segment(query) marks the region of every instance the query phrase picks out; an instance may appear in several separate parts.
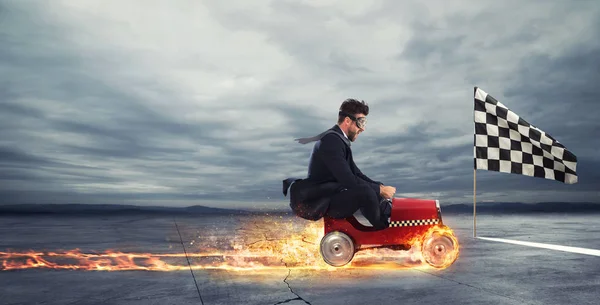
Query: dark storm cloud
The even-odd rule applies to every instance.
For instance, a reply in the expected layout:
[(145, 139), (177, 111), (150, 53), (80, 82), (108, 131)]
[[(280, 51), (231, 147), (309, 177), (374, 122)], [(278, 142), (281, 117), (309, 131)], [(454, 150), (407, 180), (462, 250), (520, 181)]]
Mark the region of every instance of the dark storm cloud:
[(334, 9), (325, 9), (307, 4), (290, 1), (274, 1), (268, 3), (269, 10), (273, 10), (272, 18), (267, 19), (258, 14), (248, 14), (244, 9), (222, 3), (208, 1), (205, 5), (222, 26), (234, 30), (254, 30), (266, 35), (269, 42), (275, 45), (301, 63), (303, 67), (323, 76), (328, 75), (342, 78), (346, 75), (355, 75), (374, 72), (367, 66), (368, 62), (354, 55), (352, 51), (362, 49), (362, 43), (354, 38), (344, 42), (339, 39), (334, 31), (324, 28), (324, 24), (336, 19), (346, 17)]
[[(286, 120), (291, 129), (291, 134), (296, 138), (313, 136), (323, 131), (323, 127), (319, 126), (323, 118), (322, 110), (312, 107), (300, 105), (286, 104), (282, 104), (273, 105), (273, 108), (279, 110), (286, 116)], [(333, 119), (337, 113), (336, 108), (329, 112), (331, 112)], [(335, 120), (328, 127), (334, 126)]]
[[(89, 65), (75, 49), (70, 49), (67, 41), (61, 41), (60, 32), (66, 29), (56, 27), (44, 28), (45, 35), (36, 35), (28, 42), (17, 39), (17, 34), (34, 34), (30, 22), (38, 22), (16, 14), (12, 16), (12, 28), (2, 31), (5, 41), (17, 41), (9, 48), (3, 49), (1, 67), (3, 71), (12, 71), (13, 75), (4, 74), (1, 101), (0, 125), (3, 131), (0, 137), (4, 144), (0, 148), (0, 161), (3, 169), (0, 173), (0, 179), (13, 181), (0, 187), (13, 195), (5, 197), (3, 201), (20, 198), (44, 200), (45, 195), (36, 190), (37, 185), (30, 182), (46, 182), (57, 195), (50, 198), (67, 198), (80, 192), (73, 184), (85, 184), (109, 186), (108, 190), (92, 186), (85, 192), (100, 193), (92, 195), (80, 194), (77, 198), (110, 198), (110, 186), (117, 186), (122, 183), (153, 176), (157, 179), (171, 177), (192, 179), (198, 182), (197, 188), (206, 188), (205, 180), (219, 174), (203, 172), (203, 164), (222, 166), (253, 166), (252, 161), (261, 159), (245, 155), (244, 151), (234, 149), (223, 155), (212, 158), (206, 158), (195, 156), (199, 146), (209, 143), (219, 143), (218, 134), (214, 135), (215, 131), (227, 129), (227, 122), (192, 123), (165, 115), (145, 104), (145, 100), (122, 87), (109, 86), (102, 78), (106, 77), (104, 71), (91, 70)], [(166, 100), (173, 97), (162, 90), (159, 83), (149, 83), (151, 90)], [(167, 142), (172, 139), (177, 139), (191, 143), (189, 147), (170, 147)], [(116, 169), (136, 172), (135, 177), (126, 177), (113, 173)], [(16, 186), (29, 193), (22, 196), (14, 194)], [(192, 186), (183, 185), (180, 192), (193, 191)], [(119, 196), (127, 197), (128, 192), (121, 192)], [(99, 164), (95, 166), (82, 165), (88, 163)], [(24, 14), (21, 9), (11, 11)], [(47, 46), (63, 45), (54, 49)], [(28, 103), (32, 99), (40, 102)], [(257, 162), (257, 167), (265, 164)], [(45, 53), (39, 50), (46, 47)]]
[(5, 147), (0, 147), (0, 163), (7, 167), (36, 169), (42, 167), (51, 167), (82, 170), (90, 171), (96, 169), (93, 167), (57, 161), (41, 156), (36, 156), (23, 151), (17, 148)]
[[(520, 30), (494, 39), (488, 39), (491, 33), (481, 30), (500, 25), (487, 12), (472, 16), (452, 16), (442, 20), (429, 20), (425, 18), (415, 23), (414, 32), (396, 59), (415, 65), (416, 76), (419, 80), (414, 94), (403, 97), (421, 104), (444, 103), (450, 99), (434, 92), (423, 93), (423, 85), (428, 83), (436, 90), (447, 74), (456, 79), (468, 81), (463, 97), (472, 101), (472, 86), (480, 86), (533, 124), (551, 134), (580, 157), (578, 167), (580, 182), (575, 185), (563, 185), (554, 181), (490, 172), (479, 173), (477, 179), (490, 198), (500, 198), (504, 194), (510, 194), (511, 200), (531, 201), (535, 195), (520, 196), (520, 194), (536, 193), (543, 197), (556, 190), (565, 194), (580, 192), (579, 200), (599, 201), (595, 186), (599, 184), (597, 157), (588, 153), (597, 150), (599, 141), (592, 142), (599, 132), (596, 119), (600, 113), (600, 107), (589, 102), (600, 98), (598, 87), (598, 44), (594, 41), (581, 40), (571, 44), (568, 49), (553, 55), (540, 52), (533, 52), (523, 55), (515, 69), (490, 73), (491, 69), (500, 62), (488, 54), (525, 45), (544, 36), (543, 32), (553, 29), (552, 25), (541, 21), (543, 17), (536, 16), (519, 26)], [(473, 187), (473, 160), (464, 156), (472, 156), (472, 136), (463, 144), (434, 148), (433, 144), (446, 137), (470, 135), (464, 132), (472, 132), (472, 126), (460, 125), (454, 130), (448, 130), (443, 113), (431, 113), (428, 123), (414, 123), (396, 136), (381, 138), (374, 136), (369, 140), (360, 139), (369, 143), (369, 153), (377, 153), (391, 160), (395, 153), (398, 159), (374, 166), (367, 166), (367, 171), (398, 186), (399, 192), (431, 193), (442, 192), (456, 199), (461, 190), (468, 195), (468, 189)], [(559, 196), (554, 200), (575, 200), (571, 195)], [(464, 122), (472, 121), (472, 112), (463, 114)], [(596, 13), (591, 23), (596, 25), (600, 17)], [(392, 109), (393, 99), (382, 106)], [(493, 83), (499, 85), (500, 89), (484, 85)], [(598, 32), (598, 27), (589, 27), (590, 31)], [(366, 157), (362, 161), (367, 165), (370, 158)], [(427, 125), (431, 126), (427, 132), (422, 131)]]
[[(469, 202), (473, 186), (472, 87), (479, 86), (568, 147), (579, 157), (580, 184), (565, 186), (553, 181), (489, 172), (477, 173), (478, 191), (487, 199), (526, 201), (598, 199), (600, 160), (595, 156), (599, 143), (594, 137), (600, 130), (597, 120), (599, 44), (585, 37), (598, 37), (598, 10), (589, 2), (558, 4), (509, 2), (505, 5), (464, 2), (449, 6), (443, 1), (402, 3), (394, 1), (320, 7), (288, 1), (232, 5), (224, 2), (191, 3), (186, 13), (147, 6), (145, 15), (161, 14), (162, 18), (139, 19), (139, 6), (99, 6), (91, 10), (65, 2), (44, 6), (15, 2), (3, 5), (0, 37), (0, 79), (0, 197), (2, 203), (28, 202), (131, 203), (139, 204), (288, 207), (281, 193), (281, 178), (305, 175), (312, 145), (299, 145), (293, 138), (312, 136), (335, 124), (338, 105), (347, 97), (363, 98), (372, 105), (367, 131), (353, 145), (356, 162), (367, 175), (398, 188), (398, 196), (434, 197), (446, 202)], [(570, 29), (588, 29), (583, 39), (575, 39), (564, 33)]]
[[(511, 100), (522, 102), (518, 106), (523, 109), (527, 109), (531, 115), (524, 117), (528, 121), (551, 135), (565, 146), (578, 157), (578, 166), (579, 182), (567, 188), (558, 185), (564, 192), (587, 191), (597, 191), (597, 187), (600, 183), (600, 159), (597, 154), (600, 144), (597, 140), (600, 130), (597, 119), (600, 114), (597, 102), (600, 97), (600, 89), (597, 85), (600, 81), (600, 77), (597, 72), (600, 68), (600, 44), (592, 42), (573, 45), (562, 56), (554, 58), (544, 55), (534, 55), (523, 60), (521, 69), (514, 75), (518, 75), (503, 94)], [(541, 190), (539, 185), (524, 179), (522, 184), (516, 185), (507, 185), (507, 188), (537, 188)], [(542, 184), (548, 188), (553, 188), (552, 184)]]
[(466, 37), (466, 35), (441, 36), (439, 35), (426, 35), (435, 30), (435, 28), (429, 27), (416, 27), (414, 35), (419, 38), (409, 40), (404, 49), (398, 57), (400, 59), (420, 62), (424, 61), (433, 56), (440, 55), (440, 61), (446, 64), (460, 63), (466, 59), (464, 54), (460, 54), (460, 48)]
[(33, 156), (18, 150), (5, 147), (0, 147), (0, 160), (8, 164), (22, 163), (31, 164), (35, 166), (46, 165), (52, 164), (53, 163), (42, 158)]
[[(4, 114), (8, 116), (26, 118), (43, 119), (44, 115), (42, 111), (25, 105), (13, 104), (8, 103), (4, 102), (6, 103), (2, 103), (2, 109)], [(0, 91), (0, 95), (3, 96), (3, 99), (8, 100), (12, 99), (12, 98), (7, 91)]]
[(570, 142), (570, 147), (581, 150), (596, 151), (600, 146), (600, 142), (592, 140), (600, 133), (599, 126), (596, 121), (598, 113), (597, 101), (600, 96), (600, 89), (597, 84), (600, 83), (600, 43), (587, 43), (574, 46), (568, 49), (563, 56), (552, 58), (546, 55), (533, 55), (523, 60), (521, 69), (516, 73), (517, 77), (514, 82), (505, 92), (506, 97), (515, 100), (522, 101), (523, 106), (532, 113), (531, 119), (538, 123), (531, 123), (544, 130), (544, 126), (558, 126), (552, 131), (547, 131), (566, 145)]

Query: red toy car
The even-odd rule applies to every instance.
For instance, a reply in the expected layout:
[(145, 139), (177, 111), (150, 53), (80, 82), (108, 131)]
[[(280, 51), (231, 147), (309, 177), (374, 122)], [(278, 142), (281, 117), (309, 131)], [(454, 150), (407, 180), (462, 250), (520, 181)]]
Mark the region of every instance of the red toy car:
[(389, 228), (381, 230), (375, 230), (359, 211), (354, 216), (343, 219), (335, 219), (328, 217), (324, 217), (324, 235), (320, 244), (320, 253), (326, 263), (338, 267), (348, 264), (353, 258), (356, 252), (364, 249), (385, 247), (397, 250), (408, 250), (416, 241), (420, 242), (423, 257), (428, 264), (436, 268), (443, 268), (452, 264), (458, 258), (458, 241), (450, 229), (443, 224), (439, 200), (433, 200), (406, 198), (392, 198), (392, 210)]

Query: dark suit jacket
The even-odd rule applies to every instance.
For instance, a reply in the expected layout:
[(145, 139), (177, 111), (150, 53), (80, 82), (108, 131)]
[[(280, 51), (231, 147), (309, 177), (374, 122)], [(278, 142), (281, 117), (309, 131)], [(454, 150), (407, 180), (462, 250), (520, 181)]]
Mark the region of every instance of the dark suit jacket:
[(359, 185), (368, 185), (379, 195), (381, 182), (374, 181), (362, 173), (354, 162), (351, 147), (340, 138), (345, 136), (337, 124), (330, 128), (338, 134), (328, 134), (315, 144), (312, 152), (309, 164), (307, 180), (314, 181), (315, 183), (332, 182), (338, 182), (342, 188), (351, 189)]
[(290, 206), (297, 215), (305, 219), (318, 220), (325, 214), (329, 206), (329, 198), (337, 192), (347, 189), (351, 189), (361, 185), (368, 185), (379, 195), (381, 182), (374, 181), (362, 173), (354, 162), (350, 146), (345, 143), (344, 135), (339, 126), (335, 125), (331, 128), (336, 134), (327, 134), (314, 145), (309, 164), (308, 177), (304, 179), (288, 178), (283, 181), (283, 192), (285, 196), (290, 188)]

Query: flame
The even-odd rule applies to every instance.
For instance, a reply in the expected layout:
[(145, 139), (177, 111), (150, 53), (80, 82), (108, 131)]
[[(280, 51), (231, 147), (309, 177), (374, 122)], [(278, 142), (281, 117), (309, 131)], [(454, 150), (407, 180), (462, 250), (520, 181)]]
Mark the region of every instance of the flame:
[[(382, 248), (361, 250), (356, 253), (352, 262), (344, 267), (337, 268), (326, 264), (320, 256), (319, 246), (323, 233), (323, 222), (299, 222), (295, 219), (284, 220), (281, 216), (277, 218), (260, 218), (247, 220), (236, 232), (220, 232), (221, 235), (210, 234), (200, 235), (186, 244), (186, 252), (176, 253), (134, 253), (109, 250), (98, 252), (86, 253), (78, 249), (63, 251), (44, 251), (0, 252), (0, 270), (49, 269), (112, 271), (140, 270), (145, 271), (167, 271), (211, 269), (234, 271), (263, 271), (297, 269), (312, 270), (333, 270), (353, 268), (386, 269), (430, 268), (421, 252), (421, 240), (416, 238), (409, 242), (413, 247), (406, 251), (394, 250)], [(437, 232), (451, 236), (457, 245), (459, 245), (451, 229), (444, 227), (433, 227), (428, 234)], [(450, 260), (443, 268), (447, 267), (455, 260)]]
[(443, 239), (447, 242), (451, 243), (452, 247), (448, 249), (447, 247), (445, 250), (445, 254), (437, 257), (434, 252), (438, 251), (438, 247), (434, 246), (431, 250), (424, 249), (423, 255), (426, 260), (431, 259), (442, 258), (441, 261), (437, 261), (434, 267), (438, 269), (444, 269), (448, 267), (454, 263), (458, 257), (460, 252), (460, 246), (458, 240), (455, 235), (452, 229), (446, 226), (433, 226), (424, 234), (423, 238), (423, 242), (426, 243), (428, 239), (432, 238), (435, 239)]

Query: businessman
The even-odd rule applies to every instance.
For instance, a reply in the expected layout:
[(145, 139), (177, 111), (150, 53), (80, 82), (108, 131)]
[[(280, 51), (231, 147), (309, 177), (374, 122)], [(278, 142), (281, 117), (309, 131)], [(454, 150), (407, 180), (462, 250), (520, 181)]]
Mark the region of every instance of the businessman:
[(373, 180), (361, 172), (355, 163), (352, 155), (351, 144), (365, 130), (370, 107), (364, 102), (353, 99), (346, 99), (340, 106), (337, 124), (315, 137), (298, 139), (300, 143), (304, 144), (315, 141), (308, 168), (308, 177), (304, 179), (287, 178), (284, 182), (284, 195), (287, 195), (287, 188), (290, 187), (290, 205), (296, 214), (305, 218), (315, 220), (319, 219), (324, 215), (334, 218), (345, 218), (351, 216), (360, 209), (363, 214), (375, 229), (383, 229), (389, 227), (389, 218), (391, 214), (391, 205), (388, 200), (392, 198), (396, 190), (395, 188)]

